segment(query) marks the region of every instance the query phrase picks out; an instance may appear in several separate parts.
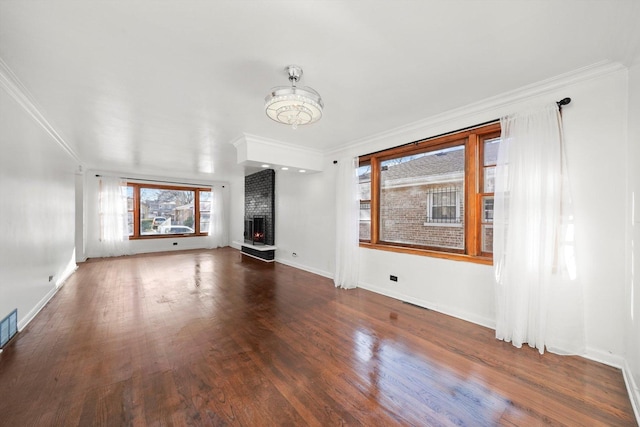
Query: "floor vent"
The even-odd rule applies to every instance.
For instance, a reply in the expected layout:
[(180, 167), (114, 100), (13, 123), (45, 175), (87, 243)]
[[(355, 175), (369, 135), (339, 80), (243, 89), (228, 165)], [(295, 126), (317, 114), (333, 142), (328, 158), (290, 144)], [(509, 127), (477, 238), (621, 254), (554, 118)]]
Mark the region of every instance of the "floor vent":
[(17, 309), (15, 309), (0, 322), (0, 348), (3, 348), (9, 341), (17, 332)]

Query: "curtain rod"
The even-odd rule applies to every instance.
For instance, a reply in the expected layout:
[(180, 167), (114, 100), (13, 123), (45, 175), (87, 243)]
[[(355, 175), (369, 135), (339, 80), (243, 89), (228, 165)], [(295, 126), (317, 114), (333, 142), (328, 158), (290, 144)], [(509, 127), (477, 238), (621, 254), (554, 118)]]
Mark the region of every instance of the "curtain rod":
[[(393, 148), (395, 148), (412, 145), (414, 145), (425, 140), (438, 138), (443, 136), (465, 131), (480, 127), (494, 123), (499, 122), (501, 119), (494, 119), (482, 123), (476, 124), (470, 126), (447, 132), (437, 135), (422, 139), (399, 145), (399, 146)], [(571, 102), (571, 98), (566, 97), (556, 103), (561, 112), (563, 106), (567, 105)], [(389, 149), (384, 149), (379, 151), (368, 153), (361, 156), (366, 156), (374, 154), (388, 150)], [(339, 162), (335, 159), (332, 163), (336, 164)]]
[[(209, 186), (213, 187), (215, 185), (198, 184), (173, 181), (158, 180), (144, 179), (140, 178), (124, 177), (121, 176), (117, 178), (135, 181), (140, 181), (154, 183), (161, 183), (174, 184), (194, 186), (198, 186), (200, 187), (205, 186)], [(99, 177), (103, 177), (104, 175), (97, 174), (94, 176)], [(220, 187), (225, 188), (224, 184)]]

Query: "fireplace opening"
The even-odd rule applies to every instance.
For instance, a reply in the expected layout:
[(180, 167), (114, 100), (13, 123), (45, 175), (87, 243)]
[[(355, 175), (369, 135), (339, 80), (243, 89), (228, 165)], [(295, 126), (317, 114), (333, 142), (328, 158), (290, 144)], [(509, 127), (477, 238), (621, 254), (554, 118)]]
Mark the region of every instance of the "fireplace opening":
[(245, 222), (244, 239), (246, 243), (250, 243), (254, 245), (264, 245), (266, 241), (266, 218), (263, 216), (255, 216), (251, 219), (246, 219)]

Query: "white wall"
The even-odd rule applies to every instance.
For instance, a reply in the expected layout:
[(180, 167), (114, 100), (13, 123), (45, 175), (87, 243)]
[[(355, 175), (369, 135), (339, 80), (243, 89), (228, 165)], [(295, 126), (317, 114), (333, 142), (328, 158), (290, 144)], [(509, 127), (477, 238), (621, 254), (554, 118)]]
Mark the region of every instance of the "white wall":
[[(230, 245), (239, 250), (244, 239), (244, 201), (245, 188), (244, 190), (245, 180), (244, 175), (236, 175), (230, 179), (231, 192), (230, 199), (230, 216), (229, 220), (230, 226)], [(276, 240), (278, 237), (278, 231), (276, 228)]]
[(5, 317), (14, 307), (18, 309), (19, 328), (24, 327), (54, 293), (57, 288), (75, 266), (74, 246), (75, 174), (77, 163), (5, 90), (0, 90), (0, 206), (1, 215), (0, 248), (0, 317)]
[(629, 185), (628, 198), (628, 215), (626, 223), (628, 228), (628, 262), (629, 262), (625, 303), (621, 310), (624, 316), (626, 335), (625, 373), (632, 400), (635, 405), (636, 415), (640, 420), (640, 63), (636, 63), (629, 71), (629, 112), (628, 116), (629, 130), (628, 181)]
[[(626, 151), (627, 69), (615, 64), (609, 64), (556, 79), (452, 112), (357, 142), (353, 146), (327, 155), (327, 162), (349, 155), (360, 155), (479, 123), (544, 102), (553, 102), (568, 96), (574, 101), (563, 109), (569, 167), (576, 219), (578, 270), (578, 281), (586, 290), (586, 317), (588, 356), (620, 367), (625, 349), (622, 307), (629, 304), (625, 301), (625, 244), (626, 180), (625, 167), (619, 167)], [(360, 286), (491, 327), (495, 325), (492, 266), (388, 252), (362, 248), (360, 252), (361, 261)], [(291, 178), (280, 175), (276, 185), (277, 223), (277, 260), (313, 271), (333, 273), (333, 246), (335, 241), (334, 196), (335, 169), (327, 164), (322, 174)], [(312, 233), (317, 224), (322, 224), (322, 233)], [(389, 281), (390, 273), (399, 277), (398, 283)], [(298, 257), (292, 258), (290, 252), (298, 252)]]
[(575, 103), (571, 109), (567, 107), (565, 117), (565, 130), (570, 177), (573, 191), (576, 222), (576, 253), (578, 265), (578, 281), (586, 287), (587, 338), (588, 352), (594, 358), (621, 366), (624, 344), (622, 308), (625, 298), (625, 253), (626, 231), (625, 223), (626, 203), (626, 174), (623, 160), (627, 149), (626, 113), (627, 107), (627, 69), (580, 84), (570, 90)]
[[(333, 241), (335, 230), (335, 214), (331, 208), (335, 202), (333, 192), (335, 176), (332, 172), (313, 173), (303, 174), (293, 170), (284, 171), (276, 169), (275, 196), (275, 231), (276, 261), (328, 277), (333, 277), (334, 253)], [(231, 196), (231, 245), (239, 250), (243, 241), (244, 223), (244, 177), (237, 177), (231, 182), (233, 190)], [(328, 161), (323, 170), (333, 171), (335, 165)]]
[[(98, 197), (99, 179), (95, 174), (123, 176), (135, 179), (145, 179), (163, 181), (181, 181), (167, 177), (152, 177), (126, 173), (95, 171), (88, 171), (85, 175), (83, 184), (84, 190), (84, 218), (86, 235), (85, 239), (86, 245), (84, 249), (85, 257), (90, 258), (101, 257), (101, 251), (99, 245), (99, 233)], [(207, 248), (207, 237), (181, 237), (171, 238), (130, 240), (130, 253), (134, 254)], [(228, 182), (207, 182), (195, 180), (187, 180), (188, 183), (205, 186), (218, 185), (224, 185), (223, 193), (227, 223), (230, 215), (231, 187)]]
[(329, 277), (333, 277), (335, 258), (334, 244), (335, 234), (335, 199), (334, 195), (335, 181), (334, 171), (338, 166), (327, 160), (322, 173), (302, 174), (295, 171), (276, 171), (276, 198), (276, 260), (283, 263)]

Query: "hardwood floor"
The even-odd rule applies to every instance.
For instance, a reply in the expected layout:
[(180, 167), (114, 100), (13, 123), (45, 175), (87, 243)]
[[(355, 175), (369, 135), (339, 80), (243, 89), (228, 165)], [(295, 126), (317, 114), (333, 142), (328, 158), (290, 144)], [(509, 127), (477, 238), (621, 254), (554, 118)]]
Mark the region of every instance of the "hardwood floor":
[(491, 330), (363, 290), (337, 290), (330, 280), (280, 264), (267, 264), (241, 255), (239, 251), (229, 248), (94, 260), (83, 263), (54, 298), (0, 355), (0, 426), (159, 426), (163, 425), (312, 426), (354, 425), (479, 426), (505, 425), (632, 426), (636, 423), (620, 370), (577, 357), (542, 356), (528, 347), (519, 350), (495, 339)]

